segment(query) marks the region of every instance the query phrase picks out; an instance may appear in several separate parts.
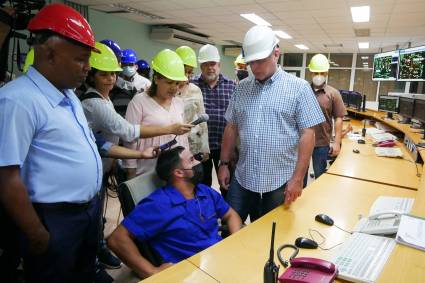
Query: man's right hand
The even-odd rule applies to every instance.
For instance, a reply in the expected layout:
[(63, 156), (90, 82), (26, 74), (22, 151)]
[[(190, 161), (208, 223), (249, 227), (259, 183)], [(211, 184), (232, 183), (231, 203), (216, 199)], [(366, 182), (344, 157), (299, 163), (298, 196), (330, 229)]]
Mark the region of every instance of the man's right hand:
[(230, 173), (229, 169), (227, 165), (219, 166), (218, 179), (220, 187), (226, 190), (228, 190), (230, 182)]
[(50, 235), (48, 231), (47, 230), (43, 228), (38, 233), (34, 234), (29, 237), (29, 250), (31, 254), (36, 255), (41, 255), (47, 252), (49, 244), (50, 239)]
[(186, 124), (176, 123), (169, 126), (169, 131), (171, 134), (178, 135), (182, 135), (189, 132), (193, 126), (194, 125), (188, 124)]
[(167, 268), (173, 265), (172, 263), (165, 263), (161, 264), (159, 267), (155, 267), (152, 274), (150, 274), (150, 276), (156, 273), (158, 273)]

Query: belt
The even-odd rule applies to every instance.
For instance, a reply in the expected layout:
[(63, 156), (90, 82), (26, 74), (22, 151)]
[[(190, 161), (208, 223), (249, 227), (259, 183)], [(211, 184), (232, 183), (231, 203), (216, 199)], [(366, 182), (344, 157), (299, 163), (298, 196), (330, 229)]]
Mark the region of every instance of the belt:
[(63, 210), (61, 211), (68, 210), (86, 210), (97, 201), (100, 199), (100, 192), (98, 192), (92, 199), (87, 202), (79, 203), (66, 202), (46, 203), (36, 203), (34, 202), (32, 203), (35, 209), (54, 210)]

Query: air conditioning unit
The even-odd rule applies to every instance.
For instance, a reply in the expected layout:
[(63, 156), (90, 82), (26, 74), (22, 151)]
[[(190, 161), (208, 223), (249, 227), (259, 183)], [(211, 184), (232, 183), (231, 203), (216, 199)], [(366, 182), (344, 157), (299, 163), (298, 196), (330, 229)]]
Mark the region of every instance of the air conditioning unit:
[(189, 46), (193, 48), (197, 48), (203, 45), (208, 44), (213, 44), (215, 43), (205, 37), (200, 36), (187, 32), (167, 27), (152, 27), (150, 34), (150, 39), (161, 42), (178, 46), (184, 45)]

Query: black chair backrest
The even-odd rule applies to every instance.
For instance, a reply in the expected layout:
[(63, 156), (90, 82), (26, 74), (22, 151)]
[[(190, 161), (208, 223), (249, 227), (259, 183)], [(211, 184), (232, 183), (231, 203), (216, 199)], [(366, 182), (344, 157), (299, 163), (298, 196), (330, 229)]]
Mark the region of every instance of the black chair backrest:
[[(135, 207), (138, 202), (147, 196), (151, 193), (157, 188), (162, 187), (165, 183), (164, 181), (160, 180), (156, 173), (152, 171), (139, 176), (120, 184), (118, 188), (118, 195), (121, 205), (124, 217), (128, 215)], [(149, 243), (145, 242), (141, 242), (136, 240), (136, 244), (142, 256), (146, 258), (149, 262), (155, 266), (160, 266), (163, 262), (162, 257), (153, 249)]]

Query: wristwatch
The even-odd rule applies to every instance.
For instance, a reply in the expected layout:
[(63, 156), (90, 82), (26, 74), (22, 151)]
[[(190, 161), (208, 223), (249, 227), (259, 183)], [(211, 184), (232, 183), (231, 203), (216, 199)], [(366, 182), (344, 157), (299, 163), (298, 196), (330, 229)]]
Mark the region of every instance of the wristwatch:
[(218, 164), (219, 167), (223, 166), (227, 166), (231, 163), (228, 161), (224, 161), (220, 160)]

